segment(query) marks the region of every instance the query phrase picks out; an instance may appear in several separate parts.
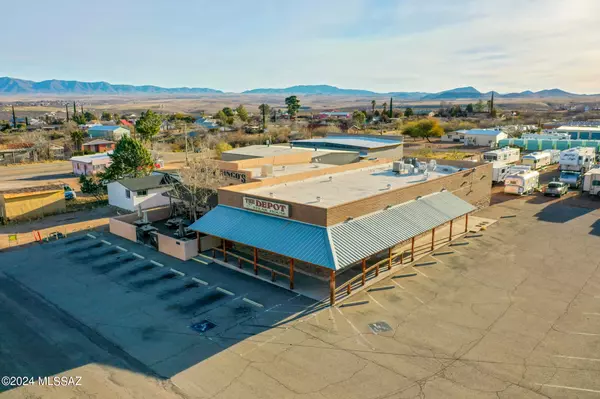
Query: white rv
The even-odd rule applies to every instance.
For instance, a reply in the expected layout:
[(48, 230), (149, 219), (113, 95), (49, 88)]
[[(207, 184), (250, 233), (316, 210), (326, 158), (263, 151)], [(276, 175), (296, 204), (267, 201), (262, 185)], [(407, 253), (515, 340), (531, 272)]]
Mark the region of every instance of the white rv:
[(524, 165), (511, 165), (504, 162), (493, 162), (493, 172), (492, 183), (503, 183), (508, 175), (517, 173), (520, 171), (528, 171), (532, 169), (528, 166)]
[(541, 152), (550, 154), (550, 164), (558, 164), (560, 160), (560, 155), (561, 151), (559, 150), (552, 149), (548, 149)]
[(583, 179), (583, 192), (587, 192), (591, 195), (596, 195), (596, 196), (600, 195), (600, 169), (596, 168), (597, 169), (592, 169), (585, 173)]
[(518, 162), (520, 158), (520, 148), (503, 147), (503, 148), (490, 151), (483, 153), (483, 160), (487, 162), (503, 162), (508, 164)]
[(565, 150), (560, 153), (560, 159), (559, 164), (560, 176), (559, 181), (568, 184), (570, 187), (575, 188), (579, 187), (582, 182), (584, 174), (592, 168), (595, 163), (596, 152), (595, 148), (585, 147), (577, 147)]
[(547, 152), (534, 152), (527, 155), (523, 156), (522, 160), (522, 164), (529, 166), (534, 170), (540, 169), (547, 166), (551, 164), (552, 160), (552, 155)]
[(512, 194), (523, 195), (531, 193), (539, 186), (539, 172), (532, 170), (520, 170), (516, 173), (512, 173), (505, 177), (505, 185), (504, 192), (508, 194)]

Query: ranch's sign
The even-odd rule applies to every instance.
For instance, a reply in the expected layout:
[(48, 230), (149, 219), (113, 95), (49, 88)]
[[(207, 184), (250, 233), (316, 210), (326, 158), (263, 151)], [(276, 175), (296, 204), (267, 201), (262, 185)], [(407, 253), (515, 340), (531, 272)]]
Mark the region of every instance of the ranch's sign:
[(281, 203), (258, 199), (257, 198), (243, 197), (243, 206), (244, 208), (256, 211), (284, 217), (289, 217), (289, 205)]

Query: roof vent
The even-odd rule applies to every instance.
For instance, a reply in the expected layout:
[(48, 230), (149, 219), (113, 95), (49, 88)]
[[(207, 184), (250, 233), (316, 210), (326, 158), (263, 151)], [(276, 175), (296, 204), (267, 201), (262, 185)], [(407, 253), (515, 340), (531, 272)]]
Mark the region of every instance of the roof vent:
[(269, 193), (269, 194), (272, 199), (274, 197), (274, 193), (272, 192)]
[(317, 202), (321, 202), (321, 197), (319, 196), (317, 196), (316, 199)]
[(284, 164), (282, 167), (283, 172), (284, 171), (286, 170), (286, 166)]
[(391, 189), (392, 185), (391, 187), (391, 184), (387, 184), (387, 186), (386, 186), (388, 190)]
[(333, 180), (333, 176), (329, 176), (329, 181), (331, 182)]
[(387, 205), (385, 208), (385, 210), (388, 210), (392, 208), (392, 205)]
[(352, 217), (348, 217), (346, 220), (346, 222), (352, 221), (354, 218)]
[(417, 195), (416, 200), (420, 200), (422, 197), (423, 196), (418, 196)]

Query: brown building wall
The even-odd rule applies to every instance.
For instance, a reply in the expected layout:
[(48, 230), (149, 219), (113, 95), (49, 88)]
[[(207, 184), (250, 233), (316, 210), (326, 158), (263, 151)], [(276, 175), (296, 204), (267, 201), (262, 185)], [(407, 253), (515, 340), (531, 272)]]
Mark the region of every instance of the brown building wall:
[(54, 191), (48, 191), (21, 193), (0, 194), (3, 198), (3, 206), (0, 212), (0, 216), (12, 220), (22, 220), (35, 219), (54, 214), (61, 213), (66, 211), (66, 207), (63, 190), (56, 190)]

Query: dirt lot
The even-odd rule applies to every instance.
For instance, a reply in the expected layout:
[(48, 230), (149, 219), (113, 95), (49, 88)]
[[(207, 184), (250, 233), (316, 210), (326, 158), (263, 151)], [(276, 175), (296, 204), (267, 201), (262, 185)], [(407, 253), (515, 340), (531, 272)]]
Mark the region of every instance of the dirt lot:
[[(572, 195), (558, 200), (540, 196), (508, 197), (477, 214), (500, 222), (408, 267), (394, 269), (389, 277), (334, 307), (317, 308), (266, 283), (243, 279), (240, 274), (218, 276), (218, 265), (176, 261), (133, 243), (124, 244), (107, 234), (112, 247), (87, 238), (70, 243), (66, 241), (0, 255), (0, 375), (83, 375), (81, 387), (14, 387), (3, 393), (8, 397), (63, 397), (67, 396), (185, 398), (511, 398), (597, 398), (600, 394), (600, 203)], [(150, 258), (185, 272), (185, 277), (164, 278), (160, 268), (147, 266)], [(192, 323), (207, 319), (219, 326), (209, 333), (199, 334), (189, 329)], [(264, 307), (241, 311), (237, 302), (246, 297), (264, 303)], [(217, 307), (210, 305), (217, 299), (216, 285), (235, 293)], [(197, 291), (183, 288), (193, 275), (208, 282)], [(121, 255), (113, 246), (122, 244), (129, 252)], [(145, 260), (135, 260), (130, 251), (141, 253)]]

